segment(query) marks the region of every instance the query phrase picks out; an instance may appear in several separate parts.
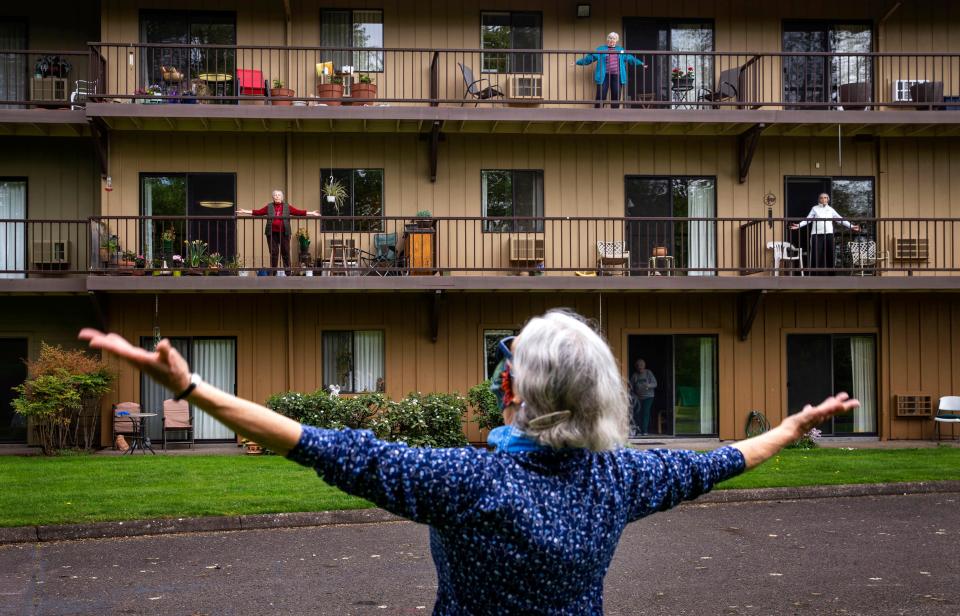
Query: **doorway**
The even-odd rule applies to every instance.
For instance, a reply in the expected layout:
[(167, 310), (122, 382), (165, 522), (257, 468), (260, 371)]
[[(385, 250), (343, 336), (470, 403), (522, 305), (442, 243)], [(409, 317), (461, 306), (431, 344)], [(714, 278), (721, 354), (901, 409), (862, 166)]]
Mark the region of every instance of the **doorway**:
[[(789, 223), (807, 217), (813, 207), (818, 201), (819, 195), (825, 193), (830, 197), (830, 204), (841, 216), (859, 224), (861, 228), (855, 239), (859, 241), (876, 241), (876, 224), (871, 220), (876, 217), (873, 177), (785, 177), (785, 216), (790, 219), (784, 227), (784, 239), (803, 250), (805, 255), (810, 255), (810, 231), (813, 225), (807, 225), (797, 230), (789, 230)], [(837, 242), (834, 248), (835, 252), (833, 261), (837, 268), (853, 267), (843, 242)], [(845, 228), (833, 225), (838, 232), (846, 232)]]
[[(661, 55), (637, 54), (646, 68), (631, 64), (627, 65), (628, 77), (625, 99), (637, 101), (684, 101), (695, 100), (704, 87), (712, 90), (714, 61), (710, 52), (714, 52), (714, 26), (712, 20), (629, 18), (624, 18), (622, 47), (631, 51), (672, 51), (678, 53)], [(674, 87), (670, 76), (674, 68), (687, 72), (691, 68), (695, 77), (689, 90)]]
[(25, 419), (15, 412), (11, 402), (18, 396), (11, 389), (24, 383), (27, 377), (27, 368), (24, 362), (28, 357), (28, 338), (0, 338), (0, 443), (27, 443), (27, 424)]
[[(869, 22), (857, 23), (841, 23), (814, 21), (788, 21), (783, 24), (782, 47), (783, 52), (799, 52), (828, 53), (837, 55), (803, 55), (783, 57), (783, 102), (788, 103), (835, 103), (841, 99), (853, 102), (868, 102), (872, 97), (873, 61), (868, 54), (872, 51), (872, 26)], [(803, 109), (811, 106), (795, 105), (787, 108)]]

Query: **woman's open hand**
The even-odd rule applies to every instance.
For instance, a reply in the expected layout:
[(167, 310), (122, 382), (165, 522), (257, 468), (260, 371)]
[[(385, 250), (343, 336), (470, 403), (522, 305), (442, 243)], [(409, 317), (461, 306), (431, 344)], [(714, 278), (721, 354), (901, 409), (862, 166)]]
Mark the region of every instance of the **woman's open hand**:
[(103, 350), (120, 358), (146, 373), (159, 383), (176, 394), (185, 390), (190, 383), (190, 369), (186, 361), (171, 345), (168, 339), (162, 339), (157, 346), (156, 351), (152, 352), (134, 346), (121, 336), (114, 333), (107, 334), (91, 328), (83, 328), (79, 334), (78, 339), (88, 341), (90, 348)]
[(835, 415), (848, 412), (860, 406), (859, 401), (850, 397), (847, 393), (842, 392), (826, 399), (815, 407), (808, 404), (801, 412), (788, 416), (781, 424), (794, 435), (794, 440), (798, 439), (810, 430)]

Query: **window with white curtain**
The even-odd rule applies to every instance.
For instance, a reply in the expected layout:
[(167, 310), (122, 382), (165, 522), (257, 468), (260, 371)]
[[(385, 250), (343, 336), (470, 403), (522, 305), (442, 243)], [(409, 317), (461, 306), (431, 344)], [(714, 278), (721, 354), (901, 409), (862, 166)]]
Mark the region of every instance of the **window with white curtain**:
[(0, 278), (22, 278), (26, 276), (23, 272), (26, 268), (26, 202), (27, 184), (25, 180), (0, 180)]
[(322, 336), (322, 362), (323, 386), (325, 390), (331, 385), (338, 385), (341, 392), (350, 393), (385, 391), (385, 355), (384, 332), (377, 330), (359, 330), (355, 331), (323, 331)]
[[(188, 362), (193, 370), (199, 374), (208, 383), (228, 393), (236, 393), (236, 338), (170, 337), (171, 344)], [(144, 413), (157, 413), (157, 416), (148, 420), (148, 433), (151, 439), (161, 439), (162, 433), (163, 401), (172, 398), (177, 392), (173, 392), (161, 386), (144, 374), (141, 374), (141, 407)], [(235, 433), (198, 407), (191, 405), (191, 415), (193, 419), (194, 435), (197, 440), (231, 440), (235, 438)], [(140, 342), (142, 348), (153, 349), (153, 338), (143, 337)]]
[(383, 51), (372, 51), (383, 47), (383, 37), (384, 31), (383, 10), (321, 10), (321, 28), (320, 45), (324, 47), (345, 48), (360, 48), (351, 52), (343, 50), (330, 52), (330, 57), (324, 57), (323, 61), (333, 61), (335, 70), (339, 71), (344, 66), (353, 66), (356, 72), (381, 72), (385, 69)]

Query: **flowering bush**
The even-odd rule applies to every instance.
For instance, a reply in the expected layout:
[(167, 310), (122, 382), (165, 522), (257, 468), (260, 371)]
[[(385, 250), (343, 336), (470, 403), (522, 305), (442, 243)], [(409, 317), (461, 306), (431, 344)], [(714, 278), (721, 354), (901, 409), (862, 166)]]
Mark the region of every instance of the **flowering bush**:
[(695, 76), (695, 72), (694, 67), (688, 66), (685, 70), (679, 67), (672, 68), (671, 75), (674, 80), (689, 79), (693, 79)]
[(473, 421), (482, 429), (492, 429), (497, 427), (503, 425), (503, 415), (497, 404), (497, 400), (495, 395), (490, 389), (491, 381), (488, 379), (471, 388), (468, 392), (468, 400), (473, 408), (474, 414)]
[(818, 442), (822, 435), (822, 432), (816, 428), (812, 428), (795, 442), (787, 446), (787, 448), (808, 450), (818, 447)]

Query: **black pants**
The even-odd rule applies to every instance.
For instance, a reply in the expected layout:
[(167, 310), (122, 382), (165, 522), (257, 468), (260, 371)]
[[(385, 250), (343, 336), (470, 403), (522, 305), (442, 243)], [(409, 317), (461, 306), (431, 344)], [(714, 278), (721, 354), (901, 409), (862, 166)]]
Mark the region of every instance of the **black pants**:
[[(833, 233), (825, 233), (821, 234), (811, 234), (810, 239), (810, 247), (809, 264), (811, 268), (833, 268), (835, 264), (835, 245)], [(812, 271), (812, 275), (831, 275), (834, 273), (827, 271)]]
[(267, 236), (270, 258), (270, 267), (275, 269), (278, 265), (278, 261), (282, 257), (283, 264), (285, 268), (289, 268), (291, 263), (290, 252), (290, 236), (286, 234), (271, 231)]
[(609, 89), (611, 97), (611, 108), (619, 108), (620, 92), (621, 83), (619, 75), (607, 73), (602, 84), (597, 84), (596, 88), (596, 100), (598, 101), (595, 105), (596, 108), (600, 108), (606, 99)]

